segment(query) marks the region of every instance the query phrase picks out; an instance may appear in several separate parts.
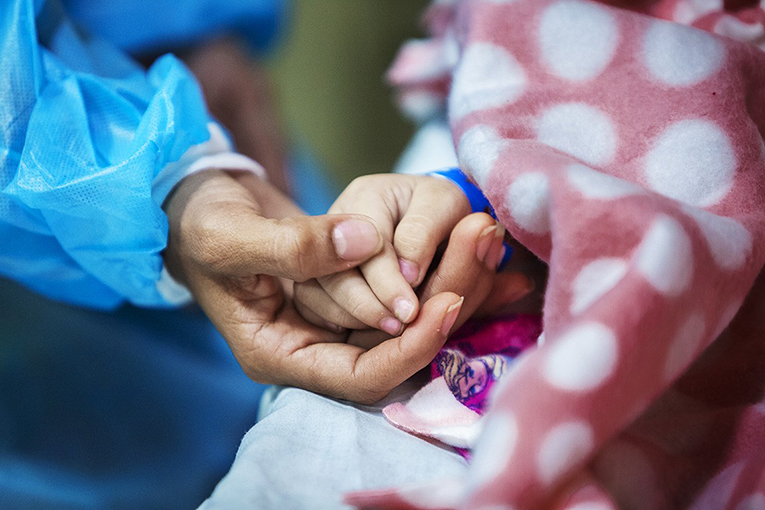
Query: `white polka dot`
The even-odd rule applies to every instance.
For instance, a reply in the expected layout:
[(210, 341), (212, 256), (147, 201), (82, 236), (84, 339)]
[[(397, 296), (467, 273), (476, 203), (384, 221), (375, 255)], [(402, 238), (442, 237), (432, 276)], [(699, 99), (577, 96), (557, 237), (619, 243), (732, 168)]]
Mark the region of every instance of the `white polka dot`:
[(562, 78), (574, 81), (582, 81), (594, 78), (606, 68), (613, 58), (619, 39), (618, 28), (613, 15), (607, 10), (594, 4), (569, 0), (563, 0), (548, 7), (543, 14), (539, 26), (539, 41), (544, 62), (553, 73)]
[(699, 227), (710, 251), (717, 265), (723, 269), (730, 270), (736, 270), (742, 268), (752, 253), (753, 243), (752, 236), (748, 229), (732, 218), (716, 215), (702, 209), (685, 207), (684, 212), (694, 219)]
[(463, 55), (459, 65), (455, 71), (449, 103), (451, 119), (455, 120), (477, 111), (500, 107), (510, 104), (518, 99), (526, 89), (527, 79), (522, 67), (512, 55), (504, 48), (488, 43), (477, 42), (468, 46)]
[(469, 474), (469, 487), (474, 488), (489, 482), (500, 475), (509, 462), (515, 448), (518, 436), (518, 426), (514, 417), (506, 413), (498, 412), (488, 414), (481, 436), (475, 449)]
[(678, 377), (691, 363), (699, 350), (701, 341), (705, 332), (705, 322), (702, 313), (694, 313), (681, 325), (670, 345), (665, 363), (664, 375), (666, 381), (671, 381)]
[(643, 188), (632, 182), (601, 172), (580, 164), (576, 164), (567, 167), (567, 176), (570, 183), (574, 187), (586, 198), (606, 200), (610, 200), (620, 198), (631, 195), (639, 194), (644, 192)]
[(637, 267), (640, 272), (655, 289), (663, 294), (670, 296), (677, 296), (687, 289), (691, 282), (694, 268), (692, 246), (690, 239), (681, 225), (674, 219), (661, 214), (652, 224), (641, 243), (637, 252)]
[(748, 23), (730, 15), (725, 15), (716, 22), (712, 30), (714, 33), (740, 41), (754, 44), (762, 49), (762, 40), (765, 33), (765, 28), (760, 20), (752, 23)]
[(399, 489), (398, 496), (411, 505), (426, 509), (432, 509), (455, 508), (459, 506), (464, 498), (466, 491), (466, 486), (460, 477), (447, 480), (441, 480), (437, 483), (432, 483)]
[(508, 141), (503, 139), (494, 128), (486, 125), (477, 125), (472, 127), (461, 136), (458, 146), (458, 158), (461, 169), (472, 176), (481, 189), (485, 187), (492, 169), (501, 152), (509, 145)]
[(661, 194), (691, 205), (708, 206), (717, 203), (731, 188), (736, 167), (736, 159), (728, 137), (715, 123), (706, 120), (694, 119), (677, 122), (665, 130), (656, 141), (645, 158), (645, 172), (649, 187)]
[(593, 433), (591, 427), (586, 422), (570, 422), (559, 425), (550, 431), (544, 439), (541, 445), (537, 460), (537, 465), (539, 476), (543, 484), (549, 485), (566, 472), (584, 460), (590, 454), (593, 447)]
[(585, 311), (591, 305), (616, 286), (627, 272), (628, 265), (625, 260), (618, 258), (600, 258), (589, 263), (581, 269), (572, 284), (572, 298), (570, 310), (573, 315), (577, 315)]
[(592, 165), (603, 165), (609, 163), (613, 158), (616, 152), (616, 133), (612, 123), (608, 116), (596, 108), (583, 103), (565, 103), (553, 107), (543, 112), (539, 120), (537, 128), (537, 137), (540, 142)]
[(544, 234), (550, 231), (550, 220), (549, 216), (550, 200), (549, 180), (545, 174), (537, 172), (523, 174), (516, 178), (509, 187), (506, 195), (507, 205), (514, 220), (523, 229), (536, 234)]
[(696, 13), (686, 0), (680, 0), (676, 5), (674, 10), (670, 19), (676, 22), (684, 24), (692, 24), (697, 18)]
[(745, 498), (736, 506), (736, 510), (765, 510), (765, 496), (761, 493), (756, 493), (750, 495)]
[(714, 74), (721, 68), (725, 58), (725, 47), (718, 39), (704, 31), (669, 22), (657, 21), (647, 30), (644, 42), (643, 50), (645, 62), (652, 76), (665, 84), (673, 86), (690, 86), (705, 80)]
[(704, 15), (714, 11), (718, 11), (723, 10), (723, 0), (680, 0), (676, 5), (671, 19), (679, 23), (690, 25)]
[(617, 361), (617, 349), (618, 343), (613, 331), (598, 322), (587, 322), (576, 326), (556, 340), (548, 343), (550, 351), (547, 356), (543, 369), (546, 380), (552, 385), (560, 389), (570, 391), (583, 391), (596, 388), (612, 374)]
[(643, 509), (647, 510), (661, 507), (657, 498), (657, 482), (654, 470), (645, 455), (635, 446), (625, 442), (619, 441), (610, 444), (599, 454), (594, 463), (594, 470), (596, 475), (602, 482), (609, 492), (617, 497), (618, 508)]

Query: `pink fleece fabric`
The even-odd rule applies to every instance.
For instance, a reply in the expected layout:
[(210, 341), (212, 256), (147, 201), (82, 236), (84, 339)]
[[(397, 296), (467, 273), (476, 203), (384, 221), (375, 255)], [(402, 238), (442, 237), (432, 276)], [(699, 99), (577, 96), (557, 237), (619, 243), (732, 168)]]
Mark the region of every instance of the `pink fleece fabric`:
[(508, 231), (550, 266), (544, 313), (545, 344), (524, 352), (496, 389), (466, 479), (352, 495), (346, 500), (360, 507), (393, 508), (536, 509), (650, 509), (741, 510), (765, 508), (765, 210), (765, 56), (762, 51), (765, 14), (759, 2), (708, 0), (631, 1), (545, 0), (439, 0), (426, 15), (432, 37), (406, 46), (389, 76), (399, 87), (403, 107), (416, 108), (445, 99), (460, 165), (483, 190)]

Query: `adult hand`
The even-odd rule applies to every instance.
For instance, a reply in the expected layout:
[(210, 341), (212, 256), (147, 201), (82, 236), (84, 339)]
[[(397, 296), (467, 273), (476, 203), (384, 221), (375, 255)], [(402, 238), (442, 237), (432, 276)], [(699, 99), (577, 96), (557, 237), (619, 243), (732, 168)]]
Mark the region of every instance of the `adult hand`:
[(298, 386), (331, 396), (367, 403), (376, 401), (429, 363), (443, 343), (460, 310), (462, 299), (454, 293), (445, 292), (435, 295), (423, 305), (420, 315), (404, 334), (368, 349), (346, 342), (348, 333), (336, 333), (308, 324), (294, 309), (289, 293), (290, 286), (280, 279), (302, 281), (351, 268), (378, 253), (383, 239), (368, 219), (360, 215), (346, 214), (311, 217), (303, 216), (290, 200), (271, 185), (251, 174), (207, 171), (184, 178), (165, 204), (171, 228), (165, 260), (171, 274), (189, 287), (199, 304), (228, 342), (235, 356), (248, 376), (259, 382)]

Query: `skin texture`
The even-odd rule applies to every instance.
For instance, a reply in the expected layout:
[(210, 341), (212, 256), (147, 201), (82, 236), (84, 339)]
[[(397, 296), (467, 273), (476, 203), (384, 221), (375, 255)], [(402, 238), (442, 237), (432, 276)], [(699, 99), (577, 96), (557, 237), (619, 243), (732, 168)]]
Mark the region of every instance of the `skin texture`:
[[(309, 320), (321, 325), (316, 316), (343, 327), (357, 329), (369, 327), (383, 330), (392, 335), (399, 333), (403, 326), (416, 318), (419, 310), (419, 302), (414, 289), (422, 282), (439, 245), (446, 240), (458, 222), (470, 213), (469, 203), (460, 189), (448, 180), (427, 176), (385, 174), (365, 176), (355, 179), (341, 194), (330, 209), (329, 213), (354, 213), (367, 215), (382, 233), (383, 245), (381, 252), (356, 268), (313, 280), (296, 286), (296, 299), (300, 313)], [(502, 241), (486, 246), (485, 258), (496, 257)]]
[[(422, 287), (420, 314), (401, 335), (392, 337), (370, 330), (334, 332), (312, 325), (297, 313), (291, 297), (292, 281), (304, 281), (349, 269), (381, 251), (382, 237), (378, 234), (347, 239), (354, 253), (364, 255), (349, 261), (338, 256), (331, 231), (346, 221), (370, 221), (363, 216), (347, 214), (316, 217), (303, 216), (292, 202), (272, 186), (249, 173), (232, 173), (210, 170), (184, 178), (165, 204), (171, 231), (165, 258), (169, 273), (188, 286), (197, 301), (227, 341), (244, 371), (257, 382), (293, 385), (339, 398), (365, 403), (375, 402), (428, 364), (442, 346), (449, 331), (473, 313), (491, 290), (498, 275), (476, 256), (482, 233), (495, 223), (487, 214), (470, 215), (453, 231), (450, 247)], [(519, 287), (528, 288), (528, 281), (514, 280)]]

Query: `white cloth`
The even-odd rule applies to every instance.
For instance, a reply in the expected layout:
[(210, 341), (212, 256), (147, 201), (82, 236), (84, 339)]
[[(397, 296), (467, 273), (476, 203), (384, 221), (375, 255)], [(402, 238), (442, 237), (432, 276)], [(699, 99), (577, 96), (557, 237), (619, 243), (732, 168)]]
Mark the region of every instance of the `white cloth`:
[(350, 508), (342, 503), (343, 494), (350, 491), (383, 488), (402, 484), (423, 483), (463, 474), (466, 468), (466, 461), (456, 453), (396, 429), (385, 420), (380, 410), (387, 403), (407, 397), (414, 388), (399, 388), (387, 399), (371, 407), (355, 405), (334, 400), (295, 388), (279, 389), (266, 416), (245, 435), (232, 468), (199, 510), (234, 510), (251, 509), (266, 510), (343, 509)]

